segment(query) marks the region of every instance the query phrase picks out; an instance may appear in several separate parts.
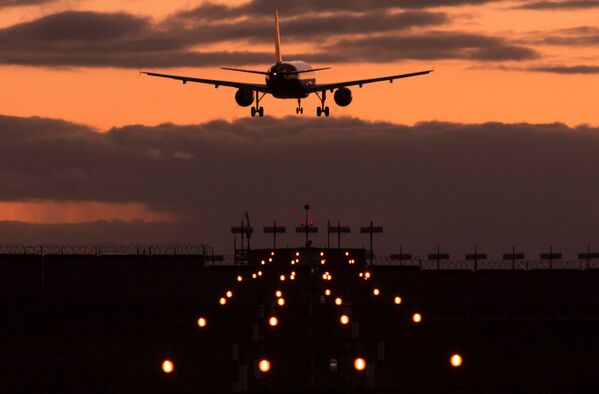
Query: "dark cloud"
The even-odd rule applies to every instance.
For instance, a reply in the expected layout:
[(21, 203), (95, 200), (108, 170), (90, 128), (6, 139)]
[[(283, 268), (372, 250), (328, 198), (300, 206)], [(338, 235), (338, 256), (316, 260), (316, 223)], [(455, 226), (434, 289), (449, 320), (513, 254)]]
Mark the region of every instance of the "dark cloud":
[(578, 65), (572, 66), (556, 66), (547, 65), (543, 66), (539, 66), (528, 69), (530, 70), (540, 72), (552, 73), (561, 74), (599, 74), (599, 66)]
[(571, 10), (584, 9), (595, 8), (599, 7), (599, 0), (563, 0), (561, 1), (532, 1), (526, 2), (515, 7), (515, 8), (519, 9), (538, 10)]
[[(276, 219), (292, 228), (307, 201), (312, 204), (314, 217), (319, 225), (338, 218), (356, 228), (372, 219), (386, 227), (378, 245), (387, 253), (401, 243), (407, 250), (424, 253), (439, 243), (445, 248), (461, 252), (477, 244), (488, 252), (511, 248), (512, 242), (536, 252), (550, 246), (576, 249), (597, 241), (599, 186), (596, 170), (599, 166), (599, 129), (588, 127), (571, 128), (561, 124), (538, 125), (489, 123), (472, 125), (435, 122), (407, 126), (365, 122), (355, 119), (270, 119), (244, 119), (230, 123), (221, 121), (185, 126), (166, 124), (153, 127), (129, 126), (100, 133), (87, 127), (59, 121), (34, 118), (0, 117), (0, 200), (88, 200), (110, 202), (144, 202), (150, 208), (184, 217), (180, 224), (151, 225), (114, 223), (62, 226), (41, 226), (1, 223), (0, 238), (13, 241), (52, 242), (138, 241), (207, 242), (228, 249), (230, 244), (229, 225), (237, 223), (242, 213), (249, 210), (257, 228)], [(282, 243), (297, 244), (300, 240), (292, 232), (281, 239)], [(268, 245), (268, 238), (256, 233), (255, 245)], [(355, 233), (351, 242), (359, 246), (367, 242)], [(319, 246), (326, 241), (323, 233), (316, 238)]]
[(530, 41), (534, 44), (540, 44), (564, 46), (595, 46), (599, 45), (599, 28), (592, 26), (580, 26), (572, 28), (533, 34), (536, 37)]
[(421, 0), (417, 1), (407, 0), (329, 0), (325, 1), (319, 0), (288, 1), (266, 0), (253, 0), (247, 3), (231, 7), (220, 4), (210, 3), (204, 3), (195, 8), (177, 13), (179, 17), (207, 20), (226, 19), (260, 15), (273, 16), (274, 10), (278, 10), (282, 16), (292, 16), (303, 15), (307, 13), (336, 12), (360, 12), (387, 11), (393, 9), (421, 9), (439, 7), (450, 7), (468, 5), (481, 5), (499, 0)]
[(26, 6), (35, 5), (53, 2), (56, 0), (0, 0), (0, 9), (4, 8)]
[[(143, 18), (121, 13), (63, 12), (0, 30), (0, 64), (47, 66), (127, 67), (134, 68), (189, 67), (224, 65), (263, 65), (271, 62), (272, 54), (242, 50), (230, 51), (203, 51), (197, 47), (209, 43), (229, 43), (241, 41), (266, 43), (272, 41), (272, 21), (260, 21), (248, 20), (237, 23), (217, 23), (189, 26), (184, 23), (175, 23), (173, 19), (159, 23)], [(468, 59), (478, 61), (524, 60), (536, 57), (536, 52), (528, 48), (511, 44), (507, 40), (480, 35), (451, 32), (413, 32), (412, 28), (422, 28), (446, 23), (446, 14), (421, 11), (407, 11), (398, 13), (375, 12), (361, 15), (316, 15), (311, 17), (290, 19), (284, 28), (284, 37), (289, 41), (302, 39), (310, 43), (319, 43), (319, 50), (306, 54), (294, 54), (285, 52), (286, 58), (301, 58), (312, 61), (325, 61), (329, 63), (373, 61), (399, 61), (407, 59)], [(250, 46), (234, 44), (236, 48), (250, 48)], [(358, 31), (371, 37), (356, 36)]]

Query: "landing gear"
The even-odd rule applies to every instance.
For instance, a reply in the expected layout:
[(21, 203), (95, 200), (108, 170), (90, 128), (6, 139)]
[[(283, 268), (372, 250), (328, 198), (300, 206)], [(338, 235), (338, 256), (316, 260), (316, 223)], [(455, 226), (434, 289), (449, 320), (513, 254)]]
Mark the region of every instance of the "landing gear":
[(264, 116), (264, 108), (260, 106), (260, 102), (265, 95), (267, 94), (265, 93), (264, 92), (261, 96), (259, 92), (255, 92), (256, 98), (256, 104), (255, 106), (251, 108), (251, 116), (254, 117), (259, 114), (260, 118)]
[(320, 93), (323, 95), (319, 95), (316, 91), (315, 94), (317, 95), (321, 102), (321, 106), (317, 108), (317, 117), (321, 117), (323, 113), (326, 117), (329, 117), (330, 113), (329, 107), (325, 106), (326, 98), (326, 91), (324, 90)]
[(296, 114), (303, 114), (303, 109), (301, 105), (301, 99), (298, 99), (298, 107), (296, 109)]

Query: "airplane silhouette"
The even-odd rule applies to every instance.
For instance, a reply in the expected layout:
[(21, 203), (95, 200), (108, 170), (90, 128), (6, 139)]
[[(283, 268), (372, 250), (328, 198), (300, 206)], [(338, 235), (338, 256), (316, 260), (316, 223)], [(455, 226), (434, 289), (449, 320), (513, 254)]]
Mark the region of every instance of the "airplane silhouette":
[(281, 50), (280, 30), (278, 12), (275, 12), (275, 64), (266, 72), (225, 67), (221, 69), (247, 73), (266, 75), (266, 84), (259, 84), (205, 79), (148, 72), (140, 72), (149, 76), (168, 78), (181, 81), (185, 84), (191, 82), (214, 85), (217, 89), (220, 86), (238, 88), (234, 98), (239, 106), (247, 107), (255, 103), (251, 110), (251, 116), (264, 116), (264, 108), (260, 106), (260, 102), (267, 93), (278, 99), (297, 99), (298, 103), (296, 114), (303, 114), (301, 101), (313, 93), (318, 96), (321, 104), (317, 109), (317, 117), (324, 115), (328, 117), (330, 113), (329, 107), (325, 105), (328, 91), (334, 94), (334, 99), (338, 106), (347, 107), (353, 100), (352, 93), (348, 86), (357, 86), (361, 87), (365, 84), (386, 81), (392, 82), (396, 79), (407, 78), (431, 73), (432, 70), (367, 79), (325, 84), (316, 84), (315, 72), (331, 69), (329, 67), (313, 69), (310, 64), (303, 61), (283, 61)]

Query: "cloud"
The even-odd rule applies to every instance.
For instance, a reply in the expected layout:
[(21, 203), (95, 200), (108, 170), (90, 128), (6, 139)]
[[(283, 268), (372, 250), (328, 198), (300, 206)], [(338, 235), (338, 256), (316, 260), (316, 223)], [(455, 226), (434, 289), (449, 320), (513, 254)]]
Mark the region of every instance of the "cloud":
[(56, 0), (0, 0), (0, 9), (5, 8), (26, 6), (35, 5), (53, 2)]
[(575, 10), (584, 9), (595, 8), (599, 7), (599, 0), (563, 0), (561, 1), (529, 1), (522, 4), (513, 7), (517, 9), (540, 10)]
[[(469, 250), (476, 244), (489, 253), (510, 248), (513, 243), (535, 252), (549, 246), (575, 249), (595, 240), (599, 221), (596, 203), (599, 199), (596, 171), (599, 166), (599, 129), (588, 126), (573, 128), (560, 124), (460, 124), (431, 122), (408, 126), (340, 118), (319, 119), (283, 118), (244, 119), (233, 122), (217, 121), (195, 125), (127, 126), (101, 133), (87, 127), (53, 119), (0, 117), (0, 201), (91, 201), (109, 203), (139, 202), (151, 211), (180, 218), (177, 223), (147, 225), (116, 223), (111, 238), (110, 223), (41, 227), (0, 222), (0, 238), (17, 242), (16, 235), (29, 242), (68, 242), (120, 241), (207, 242), (227, 252), (231, 242), (227, 229), (249, 210), (257, 229), (275, 219), (292, 228), (307, 201), (312, 204), (314, 218), (321, 227), (327, 219), (340, 220), (356, 228), (372, 220), (386, 228), (377, 243), (382, 251), (391, 252), (401, 243), (406, 251), (426, 253), (438, 243), (454, 252)], [(292, 232), (281, 239), (281, 243), (297, 244), (301, 241)], [(359, 246), (367, 242), (355, 233), (347, 241)], [(255, 245), (268, 245), (268, 239), (257, 231)], [(326, 242), (323, 233), (317, 237), (318, 246)], [(160, 155), (147, 155), (152, 149)]]
[[(253, 65), (269, 63), (272, 53), (241, 50), (229, 51), (196, 51), (196, 46), (209, 43), (229, 43), (237, 41), (268, 42), (272, 40), (271, 25), (252, 20), (190, 26), (170, 20), (155, 24), (151, 19), (120, 13), (74, 12), (70, 11), (46, 16), (36, 20), (0, 29), (0, 64), (11, 64), (41, 66), (67, 66), (140, 68), (195, 67), (221, 65)], [(289, 58), (294, 57), (331, 63), (346, 63), (368, 61), (399, 61), (407, 59), (465, 59), (476, 61), (526, 60), (539, 56), (533, 49), (512, 44), (508, 40), (469, 33), (435, 31), (427, 32), (414, 32), (413, 28), (425, 28), (446, 23), (446, 14), (421, 11), (406, 11), (398, 13), (369, 13), (362, 15), (320, 15), (292, 19), (285, 27), (285, 37), (291, 40), (301, 38), (318, 42), (320, 48), (307, 54), (286, 54)]]
[(538, 66), (527, 69), (538, 72), (552, 73), (561, 74), (599, 74), (599, 66), (580, 65), (570, 66), (557, 66), (546, 65), (542, 66)]
[(571, 28), (556, 30), (551, 32), (533, 33), (534, 38), (531, 41), (531, 43), (538, 44), (565, 46), (595, 46), (599, 45), (599, 28), (592, 26), (579, 26)]

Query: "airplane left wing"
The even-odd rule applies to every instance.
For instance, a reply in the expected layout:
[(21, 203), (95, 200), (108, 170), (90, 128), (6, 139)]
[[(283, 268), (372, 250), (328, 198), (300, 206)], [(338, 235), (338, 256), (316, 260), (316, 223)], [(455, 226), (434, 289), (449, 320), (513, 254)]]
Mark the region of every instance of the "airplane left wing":
[(150, 72), (142, 72), (139, 74), (144, 74), (149, 76), (173, 79), (181, 81), (184, 85), (188, 82), (201, 83), (206, 84), (213, 85), (217, 88), (221, 86), (237, 88), (245, 88), (260, 92), (266, 93), (270, 93), (270, 90), (267, 85), (263, 84), (254, 84), (238, 82), (195, 78), (189, 77), (165, 74), (154, 73)]
[(332, 92), (334, 90), (343, 87), (354, 86), (359, 85), (361, 88), (363, 84), (367, 84), (386, 81), (393, 82), (393, 80), (423, 75), (431, 73), (434, 70), (427, 70), (413, 73), (396, 75), (377, 78), (343, 82), (327, 84), (320, 84), (314, 85), (307, 89), (307, 93), (311, 93), (329, 90)]

